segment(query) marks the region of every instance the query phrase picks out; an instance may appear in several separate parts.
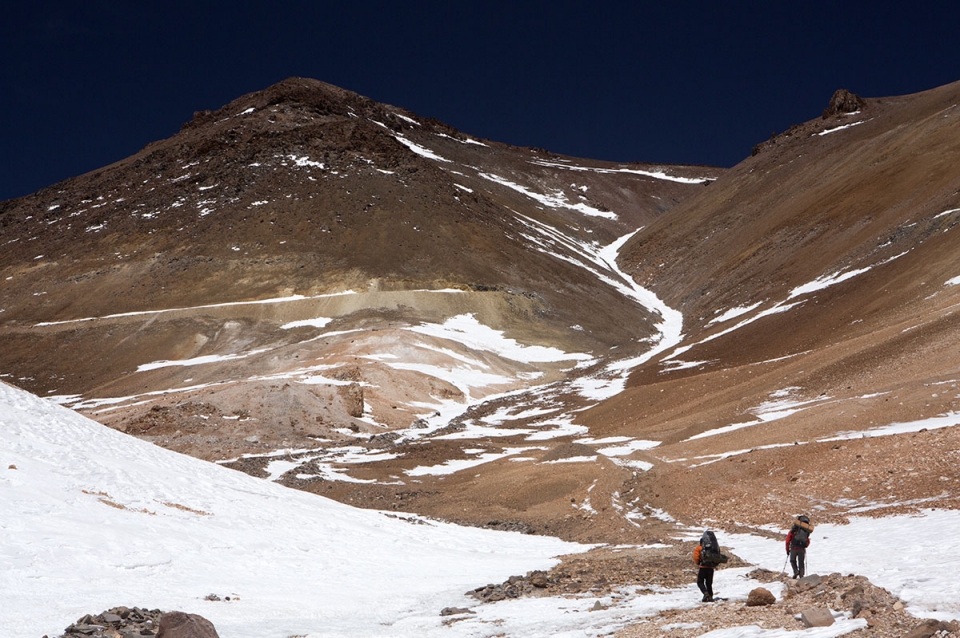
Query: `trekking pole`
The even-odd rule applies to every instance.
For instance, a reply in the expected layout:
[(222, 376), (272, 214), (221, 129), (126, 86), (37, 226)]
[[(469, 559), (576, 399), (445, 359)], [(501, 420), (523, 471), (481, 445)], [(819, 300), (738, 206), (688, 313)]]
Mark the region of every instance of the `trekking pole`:
[(781, 571), (782, 574), (785, 574), (785, 569), (787, 562), (789, 559), (789, 554), (787, 554), (787, 556), (785, 559), (785, 561)]

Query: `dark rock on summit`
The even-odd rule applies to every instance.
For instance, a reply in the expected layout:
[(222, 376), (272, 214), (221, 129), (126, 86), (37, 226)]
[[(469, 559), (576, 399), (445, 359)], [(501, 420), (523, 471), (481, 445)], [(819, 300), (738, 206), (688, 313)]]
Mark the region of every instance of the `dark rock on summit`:
[(845, 89), (838, 89), (833, 95), (828, 106), (823, 112), (822, 119), (827, 119), (832, 116), (840, 114), (851, 113), (861, 110), (866, 104), (865, 100), (859, 96)]

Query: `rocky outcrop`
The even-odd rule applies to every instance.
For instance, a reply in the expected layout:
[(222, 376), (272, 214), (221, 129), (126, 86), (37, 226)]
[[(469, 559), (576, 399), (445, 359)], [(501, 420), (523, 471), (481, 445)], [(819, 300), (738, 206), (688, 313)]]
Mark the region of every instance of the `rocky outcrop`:
[(860, 110), (866, 105), (866, 101), (859, 96), (845, 89), (838, 89), (833, 95), (827, 107), (823, 112), (822, 119), (827, 119), (832, 116), (840, 114), (853, 113)]
[(168, 638), (219, 638), (213, 624), (202, 616), (178, 611), (166, 612), (157, 609), (151, 610), (135, 607), (119, 606), (95, 615), (87, 614), (66, 628), (60, 638), (140, 638), (145, 637)]
[(532, 595), (538, 590), (542, 590), (558, 584), (558, 578), (539, 570), (529, 572), (526, 576), (512, 576), (502, 584), (489, 584), (466, 593), (482, 602), (495, 602), (510, 598)]
[(74, 623), (68, 626), (59, 638), (124, 638), (157, 636), (163, 612), (159, 610), (148, 610), (143, 608), (119, 606), (95, 615), (87, 614), (80, 618)]

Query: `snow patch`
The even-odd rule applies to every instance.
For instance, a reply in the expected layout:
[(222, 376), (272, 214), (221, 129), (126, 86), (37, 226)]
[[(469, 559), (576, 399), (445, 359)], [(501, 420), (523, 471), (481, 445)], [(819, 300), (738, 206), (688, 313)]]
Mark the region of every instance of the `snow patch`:
[(448, 163), (452, 163), (451, 161), (420, 145), (400, 135), (394, 135), (395, 139), (396, 139), (415, 153), (423, 157), (437, 161)]
[(868, 120), (863, 120), (851, 123), (828, 129), (827, 129), (816, 134), (819, 136), (822, 136), (853, 127), (859, 125), (863, 123)]
[(550, 194), (543, 194), (535, 192), (523, 186), (496, 175), (488, 173), (479, 173), (479, 176), (514, 190), (550, 208), (567, 208), (587, 215), (609, 219), (619, 219), (615, 213), (597, 209), (581, 202), (573, 203), (568, 202), (565, 195), (561, 190), (557, 190)]
[(613, 174), (617, 173), (634, 174), (672, 182), (691, 184), (702, 184), (709, 181), (713, 181), (717, 178), (689, 178), (670, 175), (661, 170), (647, 171), (646, 170), (621, 168), (615, 169), (610, 169), (591, 167), (586, 167), (540, 160), (537, 160), (530, 163), (537, 165), (554, 168), (560, 168), (575, 171), (585, 171), (603, 174)]

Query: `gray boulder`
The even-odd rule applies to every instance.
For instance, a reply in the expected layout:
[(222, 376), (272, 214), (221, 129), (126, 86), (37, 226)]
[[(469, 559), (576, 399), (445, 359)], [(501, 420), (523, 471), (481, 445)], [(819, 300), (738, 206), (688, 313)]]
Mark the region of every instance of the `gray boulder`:
[(829, 609), (823, 608), (811, 608), (801, 612), (801, 620), (805, 627), (824, 627), (832, 625), (835, 621), (833, 616)]

